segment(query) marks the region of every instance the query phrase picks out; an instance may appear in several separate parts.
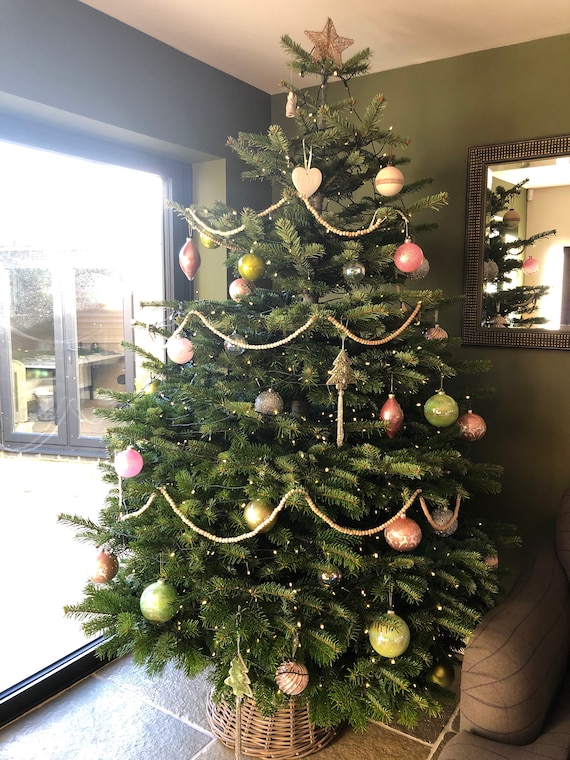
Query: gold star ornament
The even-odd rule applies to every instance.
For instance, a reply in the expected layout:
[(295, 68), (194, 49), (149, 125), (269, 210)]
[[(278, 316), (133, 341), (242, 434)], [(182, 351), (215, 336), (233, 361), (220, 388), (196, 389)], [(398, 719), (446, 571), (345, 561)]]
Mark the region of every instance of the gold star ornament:
[(314, 44), (314, 49), (312, 53), (312, 57), (315, 62), (324, 59), (332, 59), (340, 68), (342, 65), (342, 60), (341, 55), (343, 51), (354, 43), (353, 39), (341, 37), (337, 34), (334, 24), (329, 17), (323, 30), (319, 32), (315, 31), (305, 31), (305, 33)]

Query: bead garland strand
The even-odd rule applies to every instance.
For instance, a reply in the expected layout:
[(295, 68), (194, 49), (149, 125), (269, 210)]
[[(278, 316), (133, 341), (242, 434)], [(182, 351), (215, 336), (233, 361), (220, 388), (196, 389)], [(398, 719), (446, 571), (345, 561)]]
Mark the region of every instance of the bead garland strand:
[(418, 301), (414, 309), (406, 321), (392, 333), (381, 339), (371, 340), (358, 337), (342, 324), (330, 315), (326, 318), (339, 329), (348, 337), (359, 344), (371, 346), (381, 345), (389, 342), (399, 335), (408, 327), (419, 312), (421, 308), (422, 302)]
[[(300, 193), (296, 193), (313, 216), (324, 228), (327, 232), (336, 234), (337, 236), (344, 237), (355, 238), (369, 234), (380, 228), (389, 217), (388, 214), (380, 218), (375, 219), (377, 212), (375, 214), (370, 224), (367, 228), (362, 228), (358, 230), (342, 230), (331, 225), (323, 218), (310, 202), (308, 198)], [(407, 222), (405, 215), (398, 209), (393, 208), (392, 210), (400, 215)]]
[(456, 521), (459, 513), (461, 500), (461, 495), (458, 494), (456, 498), (456, 505), (452, 516), (449, 521), (442, 525), (435, 523), (428, 509), (424, 499), (421, 495), (419, 499), (422, 509), (427, 520), (431, 527), (438, 532), (442, 532), (450, 528)]
[[(231, 237), (245, 230), (245, 225), (241, 225), (238, 227), (231, 230), (221, 230), (210, 227), (203, 222), (192, 208), (186, 208), (185, 213), (192, 217), (199, 230), (221, 238), (226, 238)], [(289, 194), (284, 194), (281, 200), (264, 210), (255, 215), (259, 218), (269, 215), (289, 201)]]

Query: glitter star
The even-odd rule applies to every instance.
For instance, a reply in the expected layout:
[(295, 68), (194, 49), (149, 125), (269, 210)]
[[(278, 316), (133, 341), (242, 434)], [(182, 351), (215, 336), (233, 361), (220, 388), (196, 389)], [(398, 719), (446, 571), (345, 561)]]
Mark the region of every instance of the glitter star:
[(318, 61), (322, 59), (332, 59), (340, 68), (342, 65), (342, 60), (341, 55), (344, 50), (353, 44), (354, 40), (352, 39), (341, 37), (337, 34), (334, 24), (329, 17), (322, 32), (312, 31), (305, 31), (305, 33), (314, 44), (314, 49), (312, 55), (313, 61)]

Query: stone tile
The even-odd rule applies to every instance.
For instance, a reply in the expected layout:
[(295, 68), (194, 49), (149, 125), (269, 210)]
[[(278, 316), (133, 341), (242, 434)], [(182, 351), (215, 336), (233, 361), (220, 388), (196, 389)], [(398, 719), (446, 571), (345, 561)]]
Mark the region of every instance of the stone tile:
[(211, 736), (140, 700), (131, 692), (120, 688), (108, 681), (91, 677), (21, 718), (0, 731), (0, 760), (110, 760), (188, 760), (213, 741)]
[(206, 701), (211, 688), (205, 673), (189, 680), (182, 672), (169, 663), (162, 675), (153, 677), (147, 674), (144, 668), (136, 666), (130, 657), (126, 657), (109, 664), (97, 672), (95, 677), (109, 682), (140, 699), (148, 702), (163, 710), (204, 730), (209, 731), (206, 715)]

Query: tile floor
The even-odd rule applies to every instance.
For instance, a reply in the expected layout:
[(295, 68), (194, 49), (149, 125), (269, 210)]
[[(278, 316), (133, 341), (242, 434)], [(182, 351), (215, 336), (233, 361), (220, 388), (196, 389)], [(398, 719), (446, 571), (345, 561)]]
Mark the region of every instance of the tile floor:
[[(128, 657), (107, 665), (97, 672), (0, 730), (0, 760), (234, 760), (234, 751), (223, 746), (211, 733), (206, 719), (206, 702), (210, 687), (205, 677), (188, 680), (178, 671), (170, 667), (161, 678), (151, 678), (141, 669), (134, 666)], [(346, 730), (333, 742), (314, 756), (320, 760), (435, 760), (440, 751), (440, 743), (456, 717), (456, 710), (451, 713), (446, 727), (440, 732), (442, 723), (428, 740), (420, 740), (383, 726), (373, 724), (362, 734)]]

